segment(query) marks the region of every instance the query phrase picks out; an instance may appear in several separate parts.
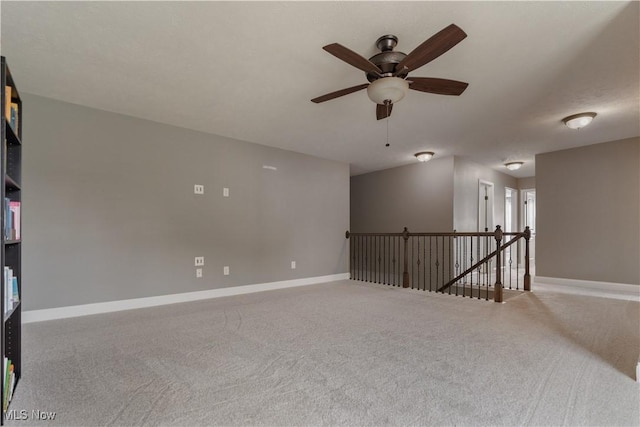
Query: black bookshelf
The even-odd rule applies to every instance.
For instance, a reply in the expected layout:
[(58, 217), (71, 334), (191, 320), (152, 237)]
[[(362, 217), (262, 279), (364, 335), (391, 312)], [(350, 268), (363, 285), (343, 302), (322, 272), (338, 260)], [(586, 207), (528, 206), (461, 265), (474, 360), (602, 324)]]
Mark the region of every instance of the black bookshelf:
[[(0, 202), (2, 206), (0, 210), (2, 229), (0, 251), (3, 273), (0, 277), (0, 293), (3, 316), (3, 321), (0, 330), (0, 344), (3, 357), (1, 388), (0, 392), (3, 409), (0, 424), (4, 424), (6, 412), (10, 404), (8, 397), (12, 395), (19, 381), (21, 373), (21, 308), (22, 286), (21, 263), (21, 210), (22, 141), (22, 104), (18, 90), (6, 62), (5, 57), (1, 57), (1, 105), (2, 159), (0, 172), (4, 178)], [(11, 275), (17, 279), (14, 285), (14, 280), (8, 281), (7, 266), (11, 271)], [(12, 230), (7, 231), (7, 220), (12, 224)], [(13, 364), (12, 374), (9, 368)], [(11, 360), (8, 365), (4, 360)], [(9, 377), (6, 371), (10, 371)]]

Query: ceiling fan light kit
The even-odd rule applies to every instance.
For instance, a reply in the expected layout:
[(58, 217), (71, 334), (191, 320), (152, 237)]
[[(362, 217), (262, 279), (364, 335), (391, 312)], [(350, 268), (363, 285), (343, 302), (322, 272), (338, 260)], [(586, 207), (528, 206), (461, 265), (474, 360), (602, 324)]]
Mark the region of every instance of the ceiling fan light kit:
[(415, 154), (416, 159), (421, 162), (426, 162), (430, 160), (431, 160), (434, 155), (434, 152), (426, 151), (424, 152), (420, 152)]
[(562, 120), (565, 125), (570, 128), (576, 130), (586, 126), (591, 123), (593, 119), (598, 113), (593, 112), (584, 112), (586, 113), (581, 113), (573, 115), (566, 117)]
[(510, 170), (513, 171), (520, 169), (524, 163), (525, 162), (518, 161), (516, 162), (510, 162), (505, 164), (505, 167)]
[(376, 118), (380, 120), (390, 116), (393, 104), (403, 99), (409, 89), (430, 93), (459, 96), (468, 87), (467, 83), (448, 79), (417, 77), (408, 78), (408, 74), (439, 57), (467, 37), (466, 33), (455, 24), (451, 24), (425, 41), (408, 54), (393, 50), (399, 41), (395, 35), (384, 35), (377, 40), (376, 45), (381, 52), (367, 59), (355, 52), (337, 43), (324, 46), (324, 50), (341, 60), (358, 69), (365, 72), (365, 76), (370, 83), (363, 84), (343, 89), (320, 96), (311, 100), (315, 103), (320, 103), (346, 95), (367, 88), (368, 97), (376, 104)]
[(386, 100), (394, 104), (404, 98), (409, 88), (409, 83), (404, 79), (397, 77), (384, 77), (372, 82), (367, 88), (367, 92), (368, 96), (374, 103), (384, 105)]

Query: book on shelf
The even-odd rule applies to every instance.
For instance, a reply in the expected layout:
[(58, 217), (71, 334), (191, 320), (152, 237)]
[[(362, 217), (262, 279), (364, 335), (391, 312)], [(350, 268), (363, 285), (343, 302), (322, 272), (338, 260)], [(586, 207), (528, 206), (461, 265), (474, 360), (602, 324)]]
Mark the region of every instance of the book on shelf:
[(10, 360), (5, 356), (3, 360), (3, 397), (4, 395), (3, 404), (3, 412), (6, 412), (8, 405), (8, 388), (10, 377)]
[(18, 134), (19, 126), (19, 116), (18, 112), (19, 108), (18, 104), (12, 102), (10, 105), (10, 124), (16, 135)]
[(6, 120), (10, 125), (16, 134), (18, 134), (19, 122), (19, 106), (17, 102), (12, 102), (12, 87), (8, 85), (5, 88), (5, 114)]
[(12, 217), (10, 207), (10, 199), (5, 196), (4, 205), (4, 235), (5, 239), (10, 239), (11, 237), (13, 225), (12, 222)]
[(20, 213), (21, 207), (21, 202), (17, 201), (10, 201), (9, 206), (10, 204), (10, 209), (12, 225), (11, 233), (12, 235), (12, 240), (20, 240), (21, 236), (21, 211)]
[(15, 383), (15, 379), (14, 364), (5, 355), (3, 362), (3, 374), (4, 381), (3, 385), (4, 391), (3, 408), (3, 412), (7, 411), (9, 403), (11, 400)]
[(11, 102), (12, 90), (11, 86), (7, 85), (6, 87), (5, 85), (5, 114), (7, 121), (10, 121), (11, 117)]
[(13, 270), (10, 267), (6, 266), (4, 268), (4, 294), (5, 298), (3, 304), (4, 308), (3, 313), (3, 317), (7, 315), (19, 301), (18, 278), (14, 274)]
[(4, 235), (5, 239), (10, 240), (19, 240), (21, 237), (21, 202), (17, 201), (12, 201), (5, 197), (5, 212)]
[(13, 394), (15, 387), (16, 378), (14, 370), (14, 366), (12, 363), (10, 366), (10, 381), (7, 406), (8, 408), (8, 403), (12, 400)]
[(18, 278), (14, 276), (12, 280), (12, 292), (14, 303), (20, 302), (19, 301), (19, 297), (18, 282)]

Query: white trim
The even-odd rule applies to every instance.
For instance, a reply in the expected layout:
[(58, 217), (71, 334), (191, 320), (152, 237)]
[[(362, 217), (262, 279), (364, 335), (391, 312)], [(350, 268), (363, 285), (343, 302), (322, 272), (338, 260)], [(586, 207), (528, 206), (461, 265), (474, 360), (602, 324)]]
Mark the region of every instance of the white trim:
[(532, 290), (552, 291), (608, 298), (629, 300), (640, 302), (640, 285), (592, 281), (573, 279), (547, 277), (539, 276), (535, 276), (533, 280), (535, 287), (532, 286)]
[(28, 323), (89, 315), (156, 306), (229, 296), (309, 285), (327, 282), (349, 279), (349, 273), (342, 273), (330, 275), (282, 281), (223, 288), (176, 294), (147, 297), (79, 305), (27, 311), (22, 313), (22, 323)]

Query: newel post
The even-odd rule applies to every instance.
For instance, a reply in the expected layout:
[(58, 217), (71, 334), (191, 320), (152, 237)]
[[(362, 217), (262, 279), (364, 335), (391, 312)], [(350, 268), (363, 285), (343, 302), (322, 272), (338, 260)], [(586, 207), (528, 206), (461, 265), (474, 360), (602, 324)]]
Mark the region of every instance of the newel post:
[(404, 240), (404, 261), (403, 284), (403, 288), (408, 288), (410, 285), (410, 281), (408, 269), (408, 248), (409, 232), (406, 226), (403, 231), (402, 236)]
[(527, 226), (524, 231), (525, 245), (525, 263), (524, 286), (524, 291), (530, 291), (531, 289), (530, 266), (530, 262), (529, 245), (531, 234), (530, 228)]
[(494, 302), (503, 302), (503, 292), (501, 280), (501, 252), (500, 248), (503, 237), (503, 232), (500, 225), (497, 225), (494, 235), (496, 242), (496, 281), (494, 287)]

